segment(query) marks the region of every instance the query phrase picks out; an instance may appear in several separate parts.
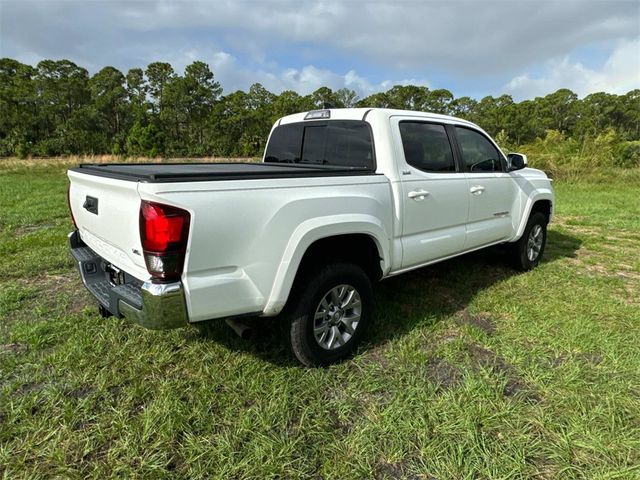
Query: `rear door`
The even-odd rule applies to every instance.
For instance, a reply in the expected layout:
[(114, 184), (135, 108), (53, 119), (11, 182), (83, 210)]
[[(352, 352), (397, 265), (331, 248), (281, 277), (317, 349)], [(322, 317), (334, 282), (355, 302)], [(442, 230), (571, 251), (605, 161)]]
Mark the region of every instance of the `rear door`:
[(513, 213), (516, 207), (514, 203), (517, 199), (516, 185), (510, 174), (506, 172), (506, 161), (501, 153), (491, 140), (481, 131), (464, 126), (457, 125), (454, 129), (458, 148), (468, 182), (469, 215), (466, 230), (466, 240), (465, 249), (471, 249), (508, 239), (513, 235)]
[(464, 248), (466, 223), (469, 204), (467, 179), (455, 162), (451, 138), (444, 124), (411, 118), (392, 117), (392, 130), (398, 150), (397, 155), (400, 172), (403, 209), (402, 234), (403, 257), (402, 268), (409, 268), (458, 253)]
[(69, 198), (70, 206), (82, 240), (99, 255), (114, 266), (144, 281), (149, 277), (143, 258), (139, 230), (139, 220), (140, 198), (137, 190), (138, 182), (128, 181), (69, 171), (70, 187)]

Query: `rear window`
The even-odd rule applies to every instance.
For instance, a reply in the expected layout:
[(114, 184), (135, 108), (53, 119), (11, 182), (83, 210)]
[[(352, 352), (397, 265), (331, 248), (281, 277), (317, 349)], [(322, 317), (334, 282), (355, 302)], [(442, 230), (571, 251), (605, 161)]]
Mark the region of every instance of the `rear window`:
[(373, 142), (369, 125), (362, 121), (333, 120), (324, 122), (315, 121), (311, 122), (302, 122), (282, 125), (275, 128), (268, 143), (265, 155), (265, 162), (276, 163), (294, 163), (375, 169)]

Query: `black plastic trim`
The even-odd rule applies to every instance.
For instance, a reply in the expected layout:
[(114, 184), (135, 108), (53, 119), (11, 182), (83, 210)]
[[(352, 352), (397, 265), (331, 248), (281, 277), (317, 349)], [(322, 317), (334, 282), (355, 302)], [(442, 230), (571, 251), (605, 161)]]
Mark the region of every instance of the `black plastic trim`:
[(459, 147), (457, 137), (455, 133), (455, 129), (456, 125), (446, 124), (445, 128), (449, 137), (453, 151), (458, 173), (466, 173), (466, 166), (463, 159), (461, 151)]

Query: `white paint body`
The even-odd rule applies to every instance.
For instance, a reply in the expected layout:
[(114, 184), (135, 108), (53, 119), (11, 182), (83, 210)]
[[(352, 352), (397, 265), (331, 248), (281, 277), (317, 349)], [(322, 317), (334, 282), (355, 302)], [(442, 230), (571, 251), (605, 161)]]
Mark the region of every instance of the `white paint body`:
[[(331, 119), (367, 120), (373, 132), (378, 175), (183, 182), (179, 183), (142, 183), (69, 172), (71, 184), (70, 203), (83, 241), (107, 261), (143, 281), (151, 279), (144, 263), (138, 225), (140, 200), (150, 200), (187, 209), (191, 215), (189, 242), (182, 280), (190, 322), (245, 314), (277, 315), (285, 305), (298, 267), (307, 248), (316, 240), (342, 234), (364, 233), (374, 239), (379, 251), (384, 278), (494, 244), (517, 240), (522, 234), (533, 204), (539, 200), (555, 200), (550, 181), (542, 171), (528, 168), (512, 172), (478, 173), (427, 173), (406, 164), (398, 128), (399, 120), (420, 120), (470, 127), (484, 133), (479, 127), (461, 119), (434, 114), (383, 109), (331, 109)], [(82, 208), (83, 198), (97, 193), (102, 198), (100, 216), (89, 214)], [(286, 116), (275, 125), (303, 121), (305, 113)], [(427, 191), (427, 196), (410, 198), (410, 193)], [(471, 192), (482, 186), (481, 194)]]

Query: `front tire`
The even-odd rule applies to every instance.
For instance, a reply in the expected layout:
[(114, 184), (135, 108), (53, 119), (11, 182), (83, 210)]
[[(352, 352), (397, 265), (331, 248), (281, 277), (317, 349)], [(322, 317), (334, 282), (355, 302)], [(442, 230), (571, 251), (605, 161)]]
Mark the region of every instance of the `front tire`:
[(368, 276), (359, 266), (349, 263), (332, 263), (309, 272), (301, 277), (293, 294), (297, 296), (292, 312), (289, 336), (290, 348), (297, 359), (306, 366), (325, 366), (338, 361), (350, 355), (358, 345), (371, 319), (373, 298), (371, 282)]
[(548, 220), (547, 216), (540, 212), (533, 212), (530, 216), (522, 236), (512, 247), (512, 253), (514, 265), (518, 270), (527, 271), (536, 267), (539, 263), (543, 255), (547, 237), (547, 228)]

